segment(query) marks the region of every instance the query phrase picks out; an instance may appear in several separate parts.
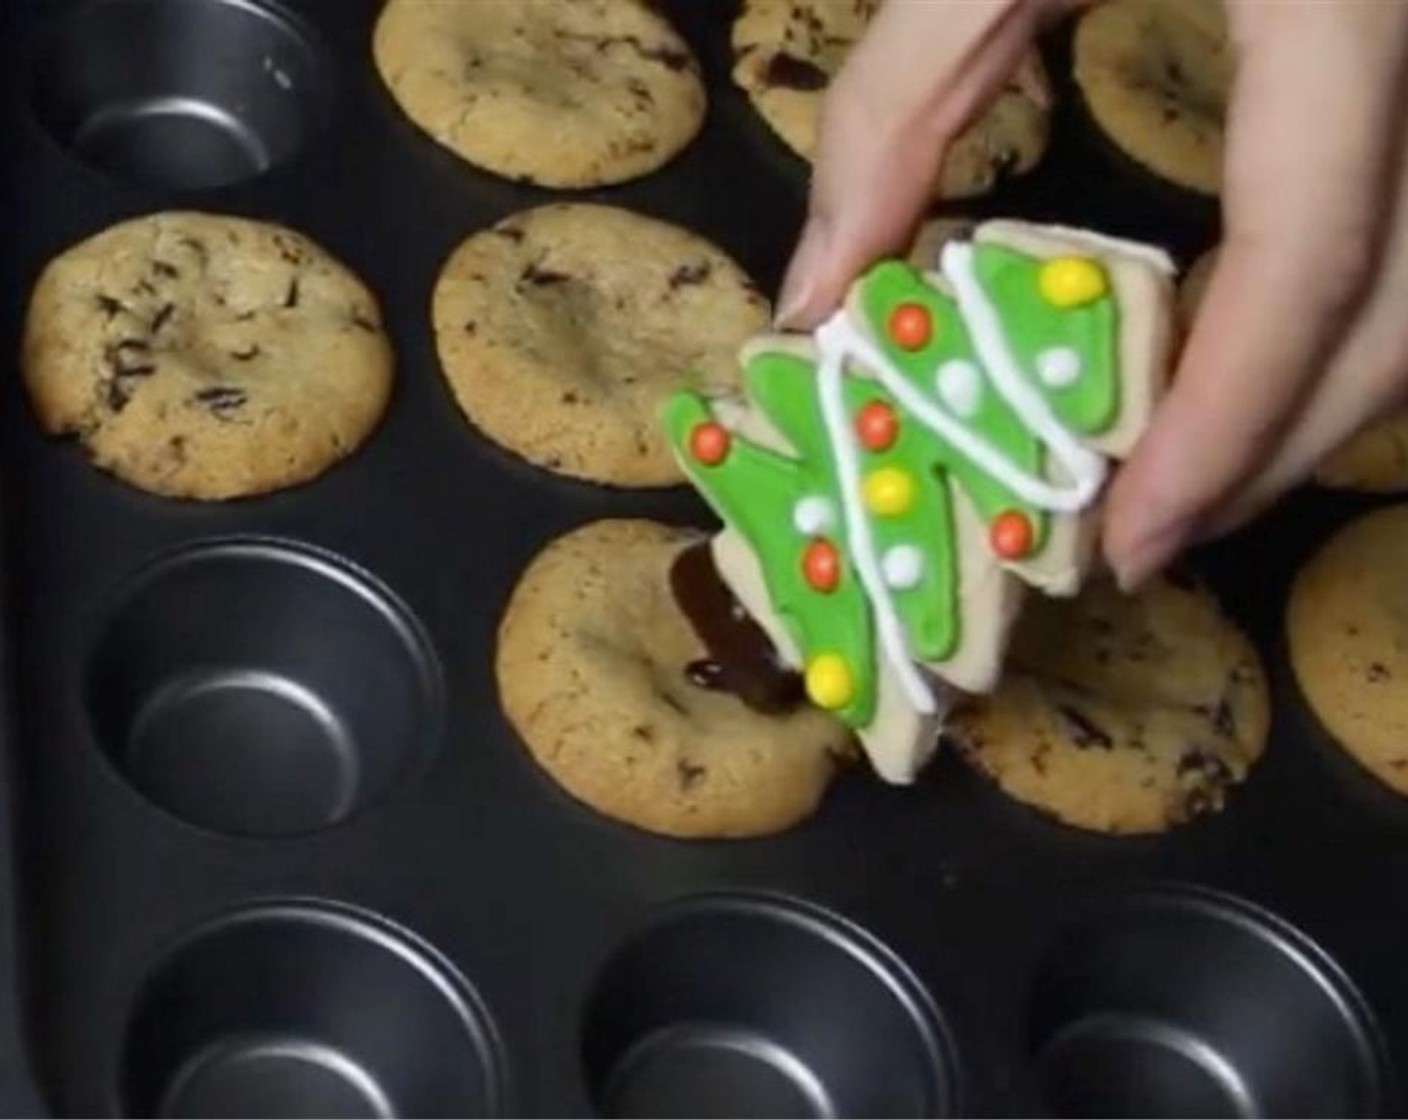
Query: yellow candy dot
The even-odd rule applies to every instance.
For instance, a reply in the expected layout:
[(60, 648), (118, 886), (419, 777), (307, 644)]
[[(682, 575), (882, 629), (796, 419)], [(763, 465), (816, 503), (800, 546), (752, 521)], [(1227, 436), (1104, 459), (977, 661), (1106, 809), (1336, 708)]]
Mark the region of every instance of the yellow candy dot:
[(843, 658), (835, 653), (826, 653), (815, 656), (805, 668), (805, 687), (808, 696), (813, 703), (824, 710), (833, 711), (847, 706), (853, 698), (854, 688), (850, 672)]
[(863, 498), (871, 511), (880, 516), (895, 516), (907, 512), (914, 503), (916, 486), (913, 475), (897, 467), (881, 467), (869, 473), (863, 481)]
[(1109, 288), (1104, 268), (1097, 261), (1084, 257), (1060, 257), (1048, 261), (1041, 267), (1038, 277), (1038, 287), (1043, 298), (1047, 303), (1059, 308), (1075, 308), (1091, 302), (1103, 296)]

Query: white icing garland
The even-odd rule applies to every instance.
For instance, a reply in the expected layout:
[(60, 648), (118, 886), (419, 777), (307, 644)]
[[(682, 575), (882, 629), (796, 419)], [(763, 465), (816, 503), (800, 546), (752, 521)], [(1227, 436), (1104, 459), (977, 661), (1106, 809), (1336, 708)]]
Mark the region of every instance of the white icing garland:
[(835, 349), (839, 362), (850, 356), (856, 358), (911, 415), (1030, 505), (1059, 512), (1073, 512), (1083, 508), (1098, 489), (1104, 477), (1104, 461), (1076, 445), (1081, 466), (1095, 475), (1081, 483), (1078, 465), (1056, 456), (1078, 481), (1073, 486), (1058, 486), (1021, 470), (982, 437), (935, 405), (890, 365), (883, 352), (851, 324), (843, 311), (839, 311), (816, 332), (821, 360), (827, 359), (829, 349)]
[[(1060, 504), (1029, 498), (1031, 504), (1071, 513), (1087, 505), (1105, 479), (1105, 460), (1079, 443), (1024, 376), (1009, 346), (998, 314), (975, 277), (972, 245), (954, 242), (944, 247), (941, 263), (944, 274), (954, 289), (954, 294), (972, 342), (996, 389), (1026, 427), (1044, 441), (1074, 480), (1070, 489), (1055, 491), (1062, 499)], [(1028, 496), (1014, 489), (1022, 498)]]
[(844, 405), (842, 381), (846, 353), (844, 336), (838, 337), (834, 330), (835, 318), (818, 328), (817, 337), (821, 352), (817, 372), (820, 411), (835, 460), (842, 511), (856, 572), (874, 609), (879, 644), (911, 706), (919, 713), (930, 714), (936, 711), (934, 694), (913, 663), (904, 629), (889, 594), (875, 551), (868, 520), (861, 500), (859, 463)]

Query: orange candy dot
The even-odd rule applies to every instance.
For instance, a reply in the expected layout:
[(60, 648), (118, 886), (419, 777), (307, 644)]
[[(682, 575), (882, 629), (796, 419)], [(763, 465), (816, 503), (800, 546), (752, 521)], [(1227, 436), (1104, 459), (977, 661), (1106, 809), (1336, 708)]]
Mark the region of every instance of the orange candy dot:
[(893, 445), (898, 434), (899, 423), (893, 408), (883, 401), (875, 400), (865, 405), (856, 415), (855, 424), (857, 435), (863, 446), (872, 451), (884, 451)]
[(1029, 553), (1034, 543), (1034, 528), (1028, 517), (1020, 511), (1007, 510), (997, 516), (990, 525), (989, 536), (991, 546), (995, 554), (1004, 559), (1011, 560), (1020, 559)]
[(833, 591), (839, 582), (841, 570), (841, 562), (838, 550), (831, 542), (823, 539), (816, 539), (809, 543), (803, 553), (802, 562), (803, 575), (807, 583), (815, 590), (825, 593)]
[(908, 302), (897, 305), (891, 313), (888, 322), (888, 332), (895, 344), (906, 350), (918, 350), (925, 346), (932, 336), (933, 330), (932, 318), (927, 308), (918, 303)]
[(701, 422), (693, 428), (689, 437), (690, 453), (696, 461), (712, 467), (722, 462), (728, 455), (731, 443), (731, 436), (727, 429), (715, 422)]

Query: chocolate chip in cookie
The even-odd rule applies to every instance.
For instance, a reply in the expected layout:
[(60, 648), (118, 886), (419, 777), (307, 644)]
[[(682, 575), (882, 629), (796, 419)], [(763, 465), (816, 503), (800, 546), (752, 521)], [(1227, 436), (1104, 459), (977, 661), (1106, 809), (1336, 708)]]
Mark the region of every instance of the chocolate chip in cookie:
[(23, 351), (24, 378), (37, 415), (50, 434), (77, 437), (97, 465), (144, 489), (170, 496), (219, 500), (262, 493), (310, 480), (356, 449), (371, 433), (386, 407), (392, 381), (392, 357), (375, 299), (352, 273), (311, 241), (283, 227), (231, 217), (172, 211), (121, 223), (62, 253), (47, 266), (31, 297)]

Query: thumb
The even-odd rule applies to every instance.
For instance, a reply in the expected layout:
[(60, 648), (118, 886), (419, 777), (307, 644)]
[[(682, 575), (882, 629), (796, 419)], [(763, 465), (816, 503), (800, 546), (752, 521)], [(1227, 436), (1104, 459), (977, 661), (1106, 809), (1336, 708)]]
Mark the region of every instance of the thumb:
[(928, 203), (940, 164), (950, 141), (1013, 75), (1036, 34), (1038, 17), (1058, 6), (1053, 0), (972, 0), (966, 3), (933, 3), (928, 0), (890, 0), (876, 16), (823, 99), (818, 127), (818, 147), (811, 189), (808, 219), (779, 296), (778, 325), (803, 330), (814, 326), (841, 301), (850, 282), (876, 258), (904, 246)]

